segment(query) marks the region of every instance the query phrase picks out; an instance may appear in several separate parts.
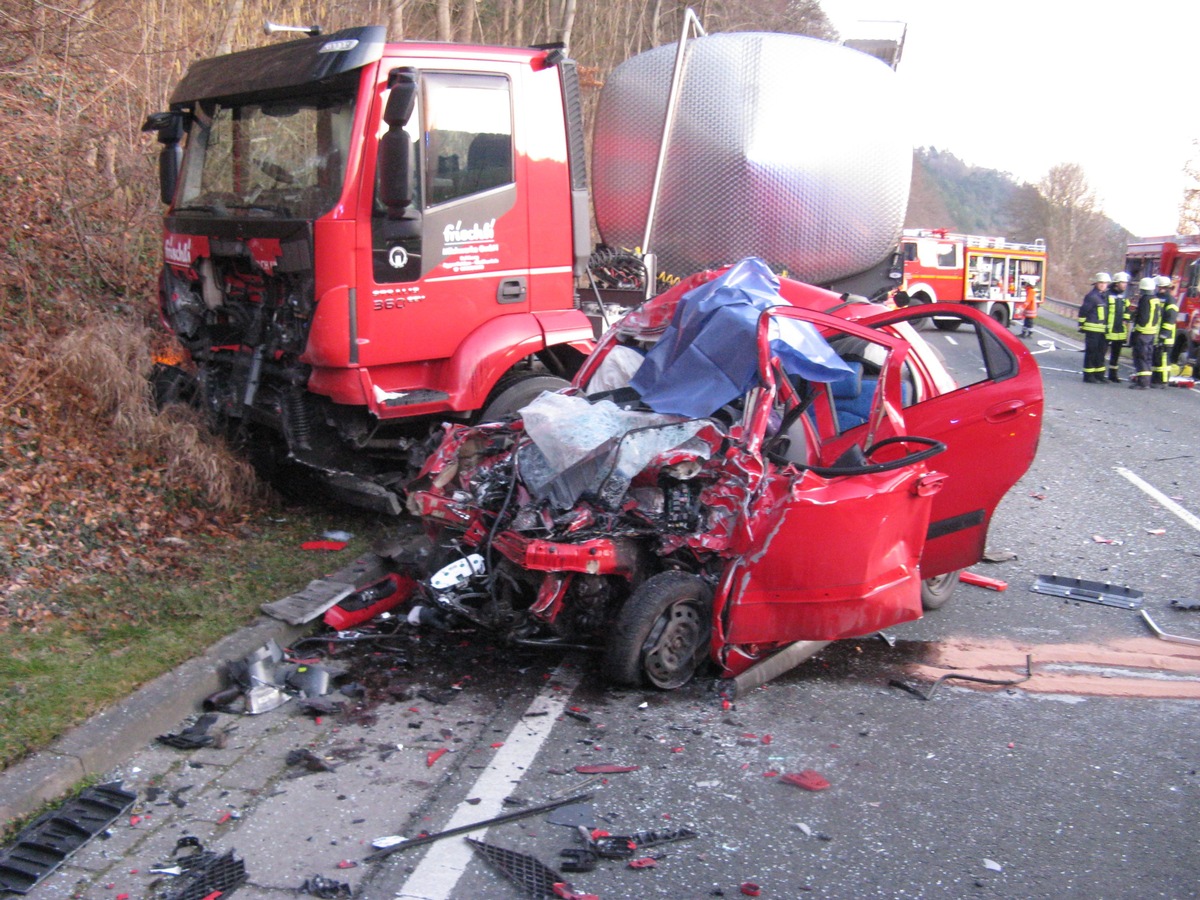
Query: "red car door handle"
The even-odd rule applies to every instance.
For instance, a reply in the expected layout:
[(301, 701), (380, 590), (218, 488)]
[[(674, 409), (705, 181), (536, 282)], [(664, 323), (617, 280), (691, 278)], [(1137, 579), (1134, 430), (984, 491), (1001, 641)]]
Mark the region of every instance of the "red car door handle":
[(1024, 401), (1017, 399), (1013, 399), (993, 406), (988, 409), (985, 414), (985, 418), (988, 422), (997, 423), (1011, 418), (1018, 414), (1026, 405)]

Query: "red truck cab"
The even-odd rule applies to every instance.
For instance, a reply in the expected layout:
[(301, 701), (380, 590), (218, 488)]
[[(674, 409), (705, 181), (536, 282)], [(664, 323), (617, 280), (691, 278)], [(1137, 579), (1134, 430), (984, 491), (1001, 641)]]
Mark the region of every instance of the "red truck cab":
[(165, 214), (161, 317), (192, 357), (198, 401), (260, 457), (318, 470), (339, 493), (360, 503), (398, 513), (397, 485), (408, 472), (406, 464), (436, 421), (505, 413), (545, 387), (566, 383), (591, 347), (595, 331), (575, 300), (575, 277), (584, 271), (590, 242), (581, 119), (574, 65), (558, 50), (384, 42), (384, 29), (370, 26), (251, 50), (194, 63), (171, 95), (170, 110), (147, 121), (164, 145), (160, 167)]

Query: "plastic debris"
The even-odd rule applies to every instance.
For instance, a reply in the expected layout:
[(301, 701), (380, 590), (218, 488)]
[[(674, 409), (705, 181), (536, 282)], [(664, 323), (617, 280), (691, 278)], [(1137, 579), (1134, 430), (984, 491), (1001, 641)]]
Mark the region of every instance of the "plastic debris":
[(819, 791), (827, 789), (831, 786), (830, 782), (814, 770), (809, 769), (796, 773), (789, 773), (780, 777), (780, 781), (809, 791)]
[(984, 857), (983, 862), (984, 866), (989, 870), (999, 872), (1003, 870), (1002, 865), (995, 861)]
[(970, 585), (977, 586), (1001, 592), (1007, 589), (1008, 585), (1006, 581), (999, 579), (981, 575), (970, 571), (964, 570), (959, 574), (959, 579), (962, 583)]
[(16, 839), (0, 853), (0, 892), (25, 894), (92, 838), (105, 830), (131, 807), (137, 798), (136, 794), (125, 791), (118, 781), (86, 789), (57, 809), (43, 814), (18, 834)]
[(306, 541), (301, 544), (301, 549), (308, 551), (327, 552), (335, 552), (343, 550), (347, 545), (347, 541), (323, 540)]
[(206, 714), (200, 716), (195, 722), (179, 732), (161, 735), (156, 738), (157, 742), (178, 749), (191, 750), (209, 746), (216, 742), (216, 737), (207, 733), (209, 728), (216, 723), (218, 716), (211, 714)]
[(745, 882), (740, 885), (740, 890), (743, 895), (753, 897), (757, 897), (761, 895), (761, 888), (757, 883), (751, 882)]
[(432, 767), (437, 761), (439, 759), (448, 752), (448, 748), (440, 748), (427, 754), (427, 758), (426, 761), (427, 767)]

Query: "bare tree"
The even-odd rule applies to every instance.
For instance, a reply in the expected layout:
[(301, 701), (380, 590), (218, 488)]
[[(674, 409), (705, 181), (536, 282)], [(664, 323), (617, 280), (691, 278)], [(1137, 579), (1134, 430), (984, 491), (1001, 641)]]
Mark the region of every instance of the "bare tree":
[(1193, 157), (1184, 165), (1184, 173), (1188, 180), (1184, 188), (1179, 210), (1178, 234), (1195, 234), (1200, 233), (1200, 139), (1193, 139), (1192, 144), (1194, 151)]
[(1106, 266), (1111, 266), (1122, 251), (1114, 245), (1114, 236), (1080, 165), (1076, 163), (1061, 163), (1051, 168), (1038, 186), (1045, 203), (1046, 226), (1045, 233), (1052, 260), (1047, 280), (1049, 290), (1054, 296), (1067, 297), (1083, 292), (1079, 289), (1089, 282), (1092, 273)]
[(218, 55), (231, 53), (234, 36), (243, 7), (243, 0), (228, 0), (223, 16), (223, 24), (213, 52)]
[(405, 0), (387, 0), (387, 29), (389, 40), (394, 41), (399, 41), (405, 38), (403, 19)]

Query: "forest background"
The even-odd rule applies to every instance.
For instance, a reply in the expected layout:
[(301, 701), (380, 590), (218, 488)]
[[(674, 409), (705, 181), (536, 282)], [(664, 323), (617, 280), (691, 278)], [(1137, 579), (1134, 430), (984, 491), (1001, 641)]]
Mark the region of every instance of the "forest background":
[[(272, 540), (289, 542), (295, 535), (266, 524), (280, 518), (250, 472), (184, 411), (155, 415), (146, 385), (152, 350), (166, 342), (154, 306), (161, 241), (156, 142), (140, 129), (148, 113), (166, 108), (169, 92), (190, 63), (201, 57), (294, 37), (263, 35), (263, 23), (321, 24), (327, 32), (354, 25), (386, 24), (391, 38), (525, 44), (563, 40), (580, 64), (589, 108), (608, 72), (631, 54), (678, 39), (685, 6), (667, 0), (376, 0), (222, 0), (0, 0), (0, 340), (0, 635), (23, 638), (0, 646), (0, 724), (14, 745), (0, 748), (1, 765), (62, 727), (52, 722), (35, 732), (16, 725), (49, 716), (30, 703), (43, 690), (31, 672), (36, 635), (59, 666), (77, 666), (69, 720), (104, 704), (104, 697), (78, 698), (78, 683), (102, 680), (83, 665), (83, 657), (135, 660), (112, 685), (120, 692), (195, 649), (195, 643), (254, 615), (263, 585), (238, 589), (236, 576), (211, 575), (212, 562), (272, 571), (252, 556)], [(1103, 215), (1080, 167), (1067, 162), (1053, 168), (1038, 185), (1020, 184), (1004, 173), (972, 167), (946, 149), (923, 148), (916, 152), (908, 224), (1047, 241), (1051, 255), (1049, 295), (1077, 300), (1093, 270), (1119, 264), (1127, 233)], [(707, 31), (782, 31), (838, 40), (817, 0), (703, 0), (693, 6)], [(204, 616), (215, 631), (194, 630), (180, 645), (149, 660), (153, 630)], [(203, 596), (168, 599), (169, 592), (190, 581)], [(284, 560), (284, 571), (304, 568)]]

